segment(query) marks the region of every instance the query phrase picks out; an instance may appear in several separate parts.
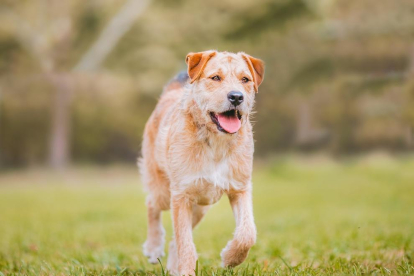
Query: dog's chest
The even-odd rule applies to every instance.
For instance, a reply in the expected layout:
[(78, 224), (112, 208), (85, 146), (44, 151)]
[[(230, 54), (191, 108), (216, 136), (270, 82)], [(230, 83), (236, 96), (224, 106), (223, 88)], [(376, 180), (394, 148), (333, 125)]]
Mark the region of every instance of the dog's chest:
[(234, 179), (232, 165), (228, 158), (224, 158), (218, 161), (208, 156), (204, 156), (201, 168), (192, 174), (186, 191), (195, 202), (200, 205), (210, 205), (216, 203), (221, 197), (223, 193), (231, 188), (233, 189), (238, 186), (239, 183)]
[(202, 183), (210, 187), (224, 192), (244, 189), (249, 183), (251, 170), (249, 156), (245, 153), (249, 149), (245, 145), (241, 148), (236, 144), (237, 140), (230, 140), (234, 137), (225, 137), (221, 140), (216, 139), (212, 141), (187, 144), (183, 144), (177, 143), (170, 147), (169, 152), (170, 156), (166, 160), (180, 159), (180, 162), (170, 162), (166, 169), (175, 189), (183, 191), (194, 186), (198, 186)]
[(224, 190), (236, 189), (240, 188), (244, 184), (235, 177), (234, 172), (233, 166), (237, 166), (237, 163), (232, 162), (232, 159), (228, 157), (225, 157), (218, 159), (211, 155), (206, 154), (202, 156), (198, 159), (199, 165), (197, 169), (190, 172), (186, 174), (184, 182), (188, 184), (197, 186), (201, 183), (215, 189)]
[(206, 158), (202, 167), (202, 169), (199, 174), (200, 179), (202, 179), (206, 182), (214, 186), (227, 190), (234, 185), (233, 172), (232, 165), (228, 158), (225, 158), (219, 161), (210, 160)]

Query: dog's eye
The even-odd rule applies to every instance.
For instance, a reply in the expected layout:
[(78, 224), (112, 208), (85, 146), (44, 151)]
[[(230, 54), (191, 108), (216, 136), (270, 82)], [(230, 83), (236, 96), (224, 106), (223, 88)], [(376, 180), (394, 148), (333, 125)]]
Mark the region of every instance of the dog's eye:
[(221, 80), (220, 76), (216, 75), (217, 76), (213, 76), (211, 79), (215, 81), (220, 81)]
[(241, 79), (243, 83), (246, 83), (250, 81), (247, 77), (244, 77)]

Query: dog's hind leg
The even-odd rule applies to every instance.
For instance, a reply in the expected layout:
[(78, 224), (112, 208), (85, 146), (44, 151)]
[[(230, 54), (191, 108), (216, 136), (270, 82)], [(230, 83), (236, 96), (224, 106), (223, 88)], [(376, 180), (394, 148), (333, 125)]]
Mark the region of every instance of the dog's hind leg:
[(161, 212), (162, 210), (155, 201), (151, 195), (147, 196), (148, 220), (148, 230), (147, 239), (143, 246), (144, 255), (148, 257), (150, 263), (154, 264), (158, 262), (157, 258), (161, 258), (164, 254), (165, 231), (162, 224), (161, 217)]
[[(142, 177), (143, 184), (149, 194), (146, 201), (148, 222), (147, 239), (143, 246), (143, 254), (148, 257), (150, 263), (158, 263), (157, 259), (164, 256), (165, 231), (162, 224), (161, 217), (161, 211), (170, 209), (170, 199), (169, 182), (154, 162), (149, 162), (154, 158), (140, 159), (139, 166)], [(147, 155), (152, 156), (148, 151)], [(146, 149), (151, 148), (147, 146)]]

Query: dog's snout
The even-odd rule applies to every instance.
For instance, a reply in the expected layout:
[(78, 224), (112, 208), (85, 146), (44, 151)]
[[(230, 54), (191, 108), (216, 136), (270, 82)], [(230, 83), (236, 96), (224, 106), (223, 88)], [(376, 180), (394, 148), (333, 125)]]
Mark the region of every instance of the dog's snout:
[(244, 98), (243, 94), (241, 92), (237, 91), (230, 91), (227, 96), (229, 101), (235, 106), (237, 106), (241, 104), (243, 102)]

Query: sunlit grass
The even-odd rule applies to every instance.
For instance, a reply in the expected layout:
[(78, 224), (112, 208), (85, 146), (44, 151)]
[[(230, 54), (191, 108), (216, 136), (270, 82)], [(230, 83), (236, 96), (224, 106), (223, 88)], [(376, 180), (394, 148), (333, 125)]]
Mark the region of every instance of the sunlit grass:
[[(284, 158), (256, 164), (254, 179), (254, 210), (258, 233), (257, 245), (252, 249), (247, 261), (233, 270), (221, 270), (219, 253), (231, 237), (235, 223), (226, 197), (211, 209), (193, 235), (199, 254), (198, 275), (309, 275), (414, 274), (414, 158), (393, 159), (375, 156), (370, 158), (350, 160), (338, 163), (325, 158)], [(146, 235), (145, 195), (141, 190), (136, 169), (131, 167), (89, 168), (73, 169), (63, 174), (39, 170), (9, 172), (0, 176), (0, 271), (4, 274), (61, 275), (162, 275), (161, 266), (148, 264), (140, 249)], [(163, 218), (169, 241), (172, 236), (170, 214), (165, 213)], [(161, 262), (166, 267), (166, 257)]]

